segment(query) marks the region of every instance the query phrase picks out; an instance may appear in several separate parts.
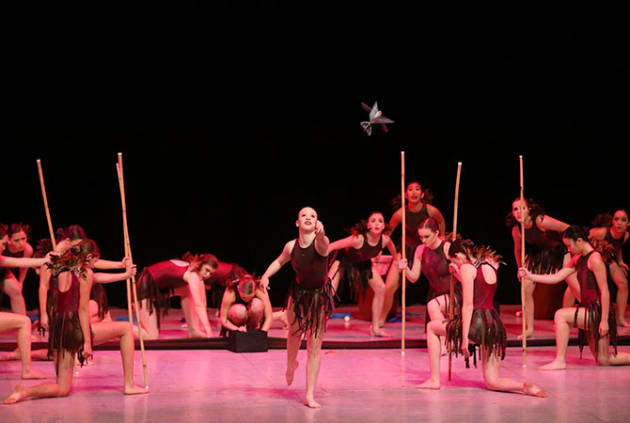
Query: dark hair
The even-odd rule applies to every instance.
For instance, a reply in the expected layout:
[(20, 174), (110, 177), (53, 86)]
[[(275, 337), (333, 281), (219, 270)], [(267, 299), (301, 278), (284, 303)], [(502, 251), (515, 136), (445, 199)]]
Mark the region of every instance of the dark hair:
[[(545, 215), (545, 212), (543, 208), (531, 198), (525, 198), (525, 202), (529, 210), (529, 214), (534, 222), (539, 215)], [(520, 224), (513, 215), (511, 210), (506, 217), (506, 227), (511, 228)], [(521, 201), (519, 196), (512, 201), (512, 204), (517, 201)]]
[(245, 295), (249, 295), (255, 292), (258, 286), (258, 281), (254, 279), (251, 275), (245, 275), (238, 281), (238, 287)]
[(458, 253), (462, 253), (470, 260), (474, 262), (482, 262), (490, 260), (498, 263), (501, 262), (502, 256), (489, 247), (475, 244), (472, 240), (459, 238), (451, 243), (448, 250), (448, 257), (454, 257)]
[(435, 219), (431, 217), (424, 219), (420, 224), (417, 230), (424, 229), (428, 229), (432, 231), (433, 232), (439, 232), (439, 225), (436, 219)]
[[(422, 202), (427, 204), (431, 204), (433, 202), (434, 198), (433, 192), (428, 188), (421, 190), (423, 194)], [(402, 202), (401, 195), (397, 195), (392, 201), (392, 205), (395, 211), (402, 207)], [(414, 184), (418, 184), (422, 189), (423, 185), (416, 179), (413, 179), (406, 183), (406, 191), (410, 185)]]
[(34, 252), (33, 257), (36, 258), (40, 258), (45, 257), (47, 253), (53, 250), (51, 240), (47, 238), (42, 238), (44, 239), (39, 240)]
[(4, 224), (0, 223), (0, 238), (4, 237), (4, 236), (8, 235), (8, 226)]
[(84, 275), (86, 270), (89, 255), (99, 257), (100, 255), (100, 251), (97, 245), (93, 240), (86, 239), (83, 240), (77, 245), (69, 249), (67, 252), (60, 256), (51, 256), (51, 262), (47, 265), (53, 274), (56, 276), (65, 271), (71, 271), (77, 274)]
[[(601, 213), (596, 216), (592, 222), (593, 227), (612, 227), (613, 215), (609, 213)], [(621, 211), (628, 215), (627, 211), (623, 208), (617, 208), (614, 213)]]
[[(363, 219), (358, 223), (352, 226), (350, 229), (345, 231), (350, 233), (354, 236), (358, 236), (359, 234), (364, 235), (369, 231), (367, 225), (369, 218), (367, 220)], [(383, 213), (379, 211), (374, 211), (368, 216), (370, 217), (375, 214), (379, 214), (384, 217)], [(389, 228), (386, 223), (383, 232), (387, 231)]]
[(562, 234), (562, 238), (572, 239), (570, 240), (576, 241), (581, 238), (585, 241), (590, 242), (588, 237), (589, 233), (589, 229), (585, 227), (576, 225), (570, 225)]
[(27, 235), (27, 239), (30, 232), (30, 226), (24, 224), (20, 222), (21, 223), (14, 223), (8, 226), (8, 233), (9, 237), (12, 237), (12, 235), (18, 233), (22, 231)]
[(87, 239), (87, 236), (83, 228), (79, 225), (71, 225), (65, 228), (58, 228), (56, 232), (56, 236), (58, 240), (69, 238), (71, 240), (83, 239)]
[(210, 254), (200, 254), (196, 255), (189, 252), (187, 252), (182, 256), (182, 260), (189, 262), (192, 266), (191, 271), (198, 272), (204, 264), (208, 264), (214, 271), (218, 266), (218, 260), (214, 255)]

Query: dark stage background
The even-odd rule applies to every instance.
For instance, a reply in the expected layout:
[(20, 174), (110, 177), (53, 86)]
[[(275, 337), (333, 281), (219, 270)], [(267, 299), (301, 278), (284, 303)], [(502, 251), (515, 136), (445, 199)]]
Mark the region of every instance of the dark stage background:
[[(526, 195), (536, 198), (551, 216), (570, 223), (588, 224), (596, 214), (627, 206), (626, 130), (628, 82), (622, 31), (610, 11), (576, 10), (546, 4), (544, 10), (489, 4), (466, 7), (361, 3), (361, 8), (336, 3), (256, 2), (137, 1), (92, 3), (51, 1), (13, 16), (5, 70), (4, 102), (9, 111), (3, 133), (2, 199), (0, 222), (30, 222), (33, 241), (48, 235), (34, 159), (42, 158), (54, 227), (78, 223), (100, 244), (104, 258), (119, 259), (123, 252), (120, 203), (114, 166), (117, 151), (124, 152), (129, 223), (135, 261), (140, 267), (187, 252), (210, 252), (260, 275), (287, 241), (296, 236), (295, 219), (300, 206), (311, 205), (317, 210), (331, 240), (346, 236), (344, 229), (378, 209), (391, 216), (391, 200), (400, 190), (399, 151), (407, 151), (407, 177), (419, 179), (435, 193), (435, 203), (451, 227), (456, 163), (463, 161), (459, 228), (463, 235), (498, 248), (510, 265), (503, 269), (499, 297), (503, 303), (519, 303), (511, 237), (503, 221), (519, 191), (518, 154), (525, 156)], [(366, 116), (359, 103), (377, 101), (386, 115), (396, 121), (387, 135), (378, 130), (368, 138), (358, 125)], [(293, 272), (287, 267), (273, 279), (272, 302), (279, 306)], [(36, 279), (31, 271), (24, 290), (29, 308), (36, 307)], [(107, 287), (113, 304), (122, 305), (123, 285)], [(422, 289), (414, 287), (409, 302), (424, 302)]]

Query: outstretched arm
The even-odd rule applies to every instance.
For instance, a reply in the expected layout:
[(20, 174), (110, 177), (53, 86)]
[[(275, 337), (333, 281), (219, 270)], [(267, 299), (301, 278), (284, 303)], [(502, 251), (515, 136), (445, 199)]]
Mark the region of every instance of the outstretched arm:
[(49, 257), (39, 258), (18, 258), (3, 256), (0, 255), (0, 267), (7, 267), (12, 268), (17, 267), (22, 268), (35, 267), (39, 267), (49, 262)]
[(137, 271), (136, 266), (131, 263), (131, 261), (126, 258), (123, 261), (126, 267), (126, 271), (119, 273), (93, 273), (93, 282), (103, 284), (115, 282), (129, 279), (133, 276), (135, 276)]
[(356, 236), (352, 235), (345, 238), (336, 241), (329, 244), (328, 249), (328, 255), (333, 251), (352, 247), (357, 249), (361, 247), (363, 243), (363, 235), (358, 235)]
[(101, 259), (99, 259), (95, 264), (95, 268), (96, 268), (104, 270), (111, 269), (120, 269), (125, 268), (125, 264), (123, 259), (123, 261), (113, 261)]
[(554, 274), (544, 274), (546, 275), (533, 274), (525, 268), (520, 268), (519, 273), (519, 278), (526, 278), (534, 282), (546, 284), (555, 284), (564, 281), (568, 277), (573, 274), (576, 270), (573, 266), (574, 261), (572, 260), (567, 267), (565, 267)]

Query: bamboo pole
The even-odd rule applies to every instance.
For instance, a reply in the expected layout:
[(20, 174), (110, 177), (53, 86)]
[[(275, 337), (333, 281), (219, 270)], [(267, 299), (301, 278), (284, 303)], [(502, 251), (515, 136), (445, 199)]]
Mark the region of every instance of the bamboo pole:
[[(131, 297), (129, 294), (130, 287), (133, 294), (134, 309), (137, 319), (139, 341), (141, 350), (143, 370), (144, 382), (145, 389), (149, 390), (148, 379), (148, 373), (145, 352), (138, 302), (135, 276), (131, 276), (131, 288), (129, 279), (127, 280), (129, 312), (130, 314), (129, 323), (131, 326), (133, 321), (131, 313)], [(119, 183), (121, 198), (123, 222), (123, 229), (125, 252), (126, 257), (133, 263), (130, 244), (130, 240), (128, 228), (126, 209), (126, 200), (124, 184), (124, 175), (122, 159), (122, 153), (118, 153), (118, 161), (116, 165)]]
[[(521, 234), (521, 266), (525, 266), (525, 223), (523, 218), (525, 205), (524, 194), (524, 181), (523, 160), (523, 156), (519, 154), (520, 170), (520, 200)], [(523, 367), (527, 367), (527, 359), (526, 350), (527, 346), (526, 335), (526, 322), (525, 289), (525, 284), (523, 278), (521, 278), (521, 301), (522, 311), (521, 309), (522, 317), (522, 346), (523, 356), (522, 354)]]
[[(402, 227), (402, 242), (401, 247), (402, 259), (406, 261), (406, 212), (405, 189), (405, 152), (401, 150), (401, 183)], [(402, 323), (401, 346), (401, 354), (405, 354), (406, 317), (406, 269), (402, 271), (402, 277), (401, 281), (402, 287)]]
[[(453, 225), (451, 240), (453, 243), (457, 237), (458, 206), (458, 202), (460, 182), (462, 162), (458, 162), (455, 187), (454, 202)], [(450, 280), (449, 305), (448, 314), (451, 321), (454, 317), (454, 289), (455, 283), (453, 275), (451, 273)], [(452, 352), (450, 346), (449, 347), (448, 379), (450, 382), (452, 373)]]
[(40, 159), (37, 159), (36, 161), (38, 169), (40, 183), (47, 221), (53, 250), (56, 248), (56, 241), (53, 227), (50, 213), (48, 203), (45, 185), (44, 179), (43, 172)]

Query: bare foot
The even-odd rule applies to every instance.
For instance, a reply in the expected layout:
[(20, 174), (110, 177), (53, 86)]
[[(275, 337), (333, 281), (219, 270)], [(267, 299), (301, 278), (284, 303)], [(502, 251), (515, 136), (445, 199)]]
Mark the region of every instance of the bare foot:
[(390, 337), (390, 335), (384, 330), (380, 327), (379, 327), (375, 329), (374, 326), (371, 326), (370, 333), (371, 336), (376, 337)]
[(299, 361), (298, 363), (297, 359), (292, 367), (288, 367), (285, 375), (287, 384), (289, 387), (292, 383), (294, 378), (294, 373), (298, 366), (299, 366)]
[(44, 379), (48, 378), (48, 376), (34, 369), (31, 369), (27, 370), (23, 370), (22, 373), (22, 379)]
[(10, 395), (3, 400), (4, 404), (13, 404), (18, 402), (22, 400), (26, 397), (26, 389), (23, 385), (19, 384), (18, 384)]
[(431, 379), (430, 379), (417, 386), (417, 389), (428, 389), (439, 390), (440, 388), (440, 381), (435, 381)]
[(523, 393), (527, 395), (534, 396), (542, 398), (546, 398), (548, 397), (548, 393), (543, 389), (535, 384), (529, 381), (525, 381), (523, 385)]
[(125, 386), (124, 393), (125, 395), (129, 395), (148, 394), (149, 390), (139, 386), (135, 385), (130, 385), (132, 386)]
[(625, 321), (625, 320), (620, 319), (618, 325), (624, 327), (630, 327), (630, 323)]
[(204, 334), (197, 330), (191, 329), (189, 327), (188, 338), (202, 338), (206, 337), (205, 334)]
[(307, 395), (305, 405), (310, 408), (317, 409), (321, 408), (321, 405), (315, 401), (312, 397), (308, 396)]
[[(526, 339), (532, 338), (534, 333), (532, 329), (531, 331), (526, 331), (525, 333)], [(522, 332), (517, 338), (520, 340), (524, 339), (523, 338)]]
[(538, 368), (540, 370), (562, 370), (566, 369), (566, 363), (565, 361), (561, 361), (557, 359), (554, 359), (553, 361), (545, 365)]
[(4, 355), (0, 357), (0, 361), (8, 361), (19, 360), (20, 358), (20, 356), (19, 349), (14, 350), (14, 351)]

